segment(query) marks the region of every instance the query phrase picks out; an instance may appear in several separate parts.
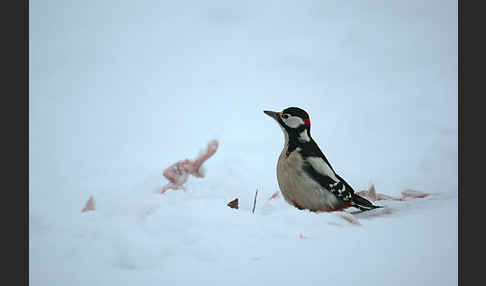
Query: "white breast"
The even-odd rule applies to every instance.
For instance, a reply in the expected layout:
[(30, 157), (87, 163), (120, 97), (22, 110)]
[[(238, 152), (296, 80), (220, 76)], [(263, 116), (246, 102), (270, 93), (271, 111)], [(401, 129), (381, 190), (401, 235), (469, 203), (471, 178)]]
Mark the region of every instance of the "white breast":
[(342, 203), (331, 193), (323, 188), (315, 181), (308, 176), (303, 170), (301, 166), (303, 160), (300, 154), (297, 151), (291, 152), (287, 158), (286, 154), (287, 148), (285, 147), (279, 157), (277, 165), (277, 178), (279, 186), (283, 196), (289, 203), (294, 204), (295, 203), (304, 208), (312, 210), (326, 210), (338, 208)]

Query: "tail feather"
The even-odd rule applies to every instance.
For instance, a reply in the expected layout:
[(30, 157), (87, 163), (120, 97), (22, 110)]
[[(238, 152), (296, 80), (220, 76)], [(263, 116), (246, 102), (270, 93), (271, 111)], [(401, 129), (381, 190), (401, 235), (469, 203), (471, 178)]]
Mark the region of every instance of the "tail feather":
[(358, 208), (363, 211), (370, 210), (377, 208), (381, 208), (383, 206), (378, 206), (374, 205), (368, 200), (362, 197), (355, 193), (353, 196), (352, 201), (352, 205)]

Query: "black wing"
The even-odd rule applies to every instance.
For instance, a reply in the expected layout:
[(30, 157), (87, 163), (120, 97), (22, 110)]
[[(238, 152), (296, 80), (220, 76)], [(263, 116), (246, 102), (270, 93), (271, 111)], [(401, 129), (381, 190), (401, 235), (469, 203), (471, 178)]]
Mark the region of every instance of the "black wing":
[(352, 197), (351, 200), (352, 205), (358, 208), (363, 211), (368, 210), (370, 210), (375, 208), (379, 208), (382, 206), (377, 206), (373, 205), (370, 201), (358, 195), (347, 182), (338, 175), (336, 173), (336, 177), (343, 182), (347, 189), (349, 189)]
[[(338, 176), (333, 176), (330, 174), (326, 174), (321, 171), (316, 170), (308, 161), (305, 161), (303, 168), (309, 176), (319, 183), (322, 187), (334, 194), (337, 197), (346, 202), (351, 202), (354, 194), (354, 190), (343, 180)], [(334, 178), (338, 179), (337, 182)], [(323, 164), (327, 164), (324, 162), (323, 160)]]
[[(363, 211), (368, 210), (380, 207), (372, 204), (371, 202), (355, 193), (354, 189), (342, 178), (338, 175), (334, 173), (332, 174), (324, 172), (324, 170), (328, 170), (333, 172), (329, 164), (329, 169), (324, 168), (317, 168), (313, 166), (308, 160), (304, 162), (303, 167), (304, 171), (312, 178), (316, 181), (324, 188), (335, 195), (338, 198), (345, 202), (349, 202), (353, 206)], [(322, 159), (321, 164), (327, 164), (323, 158), (318, 157)]]
[(371, 203), (371, 202), (355, 193), (354, 189), (342, 178), (338, 175), (335, 172), (328, 160), (312, 138), (311, 141), (302, 145), (301, 150), (299, 151), (303, 158), (314, 157), (322, 159), (322, 164), (327, 164), (327, 173), (322, 170), (318, 170), (307, 161), (305, 161), (303, 168), (308, 174), (322, 186), (339, 198), (345, 202), (349, 202), (354, 206), (362, 210), (368, 210), (380, 207), (376, 206)]
[(333, 170), (332, 166), (326, 157), (312, 138), (311, 137), (311, 141), (307, 143), (300, 145), (301, 149), (299, 152), (305, 160), (308, 157), (318, 157), (323, 159), (325, 163), (329, 166), (331, 170), (335, 173), (334, 168)]

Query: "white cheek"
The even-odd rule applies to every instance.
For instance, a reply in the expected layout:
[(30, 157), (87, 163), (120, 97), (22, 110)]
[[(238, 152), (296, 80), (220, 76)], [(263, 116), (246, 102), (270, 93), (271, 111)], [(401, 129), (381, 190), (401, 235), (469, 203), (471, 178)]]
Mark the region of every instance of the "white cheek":
[(305, 123), (304, 122), (300, 117), (295, 116), (291, 116), (287, 119), (283, 119), (283, 120), (287, 126), (289, 126), (291, 128), (296, 128)]

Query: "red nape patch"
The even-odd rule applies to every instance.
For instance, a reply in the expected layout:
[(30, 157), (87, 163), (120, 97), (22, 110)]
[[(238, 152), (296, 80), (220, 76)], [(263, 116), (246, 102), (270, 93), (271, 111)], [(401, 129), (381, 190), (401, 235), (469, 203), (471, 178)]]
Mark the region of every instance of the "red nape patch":
[(304, 122), (309, 128), (310, 126), (310, 120), (311, 119), (307, 118), (305, 120), (304, 118)]

